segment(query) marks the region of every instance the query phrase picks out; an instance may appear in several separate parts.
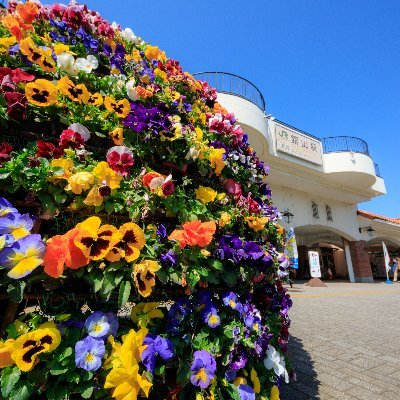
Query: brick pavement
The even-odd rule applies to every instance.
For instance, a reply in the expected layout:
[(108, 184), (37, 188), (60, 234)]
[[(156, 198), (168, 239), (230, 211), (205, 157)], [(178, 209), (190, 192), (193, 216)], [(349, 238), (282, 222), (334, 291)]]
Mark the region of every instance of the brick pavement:
[(310, 288), (301, 284), (295, 284), (291, 292), (294, 302), (290, 315), (292, 319), (291, 336), (289, 344), (291, 359), (297, 374), (297, 381), (283, 386), (280, 400), (400, 400), (400, 283), (388, 286), (383, 283), (365, 284), (357, 284), (329, 282), (327, 288)]

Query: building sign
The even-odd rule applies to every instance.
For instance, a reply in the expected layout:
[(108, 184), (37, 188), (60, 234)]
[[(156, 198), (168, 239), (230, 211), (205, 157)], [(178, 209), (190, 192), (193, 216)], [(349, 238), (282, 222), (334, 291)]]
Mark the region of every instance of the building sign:
[(286, 127), (277, 123), (276, 122), (275, 127), (276, 146), (277, 150), (308, 161), (318, 165), (322, 165), (322, 143), (318, 140), (299, 132)]
[(321, 271), (319, 257), (319, 253), (315, 251), (309, 251), (308, 254), (310, 270), (310, 274), (313, 279), (315, 277), (320, 278), (321, 276)]

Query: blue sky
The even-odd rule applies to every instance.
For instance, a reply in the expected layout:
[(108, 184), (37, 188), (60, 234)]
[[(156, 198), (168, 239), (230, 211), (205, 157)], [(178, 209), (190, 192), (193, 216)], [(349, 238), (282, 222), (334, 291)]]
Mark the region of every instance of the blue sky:
[(186, 0), (165, 1), (161, 0), (144, 1), (128, 0), (88, 0), (87, 6), (98, 11), (111, 22), (115, 20), (123, 27), (131, 27), (136, 34), (166, 51), (168, 56), (178, 60), (188, 72), (211, 71), (225, 71), (240, 75), (252, 81), (262, 92), (266, 100), (268, 113), (305, 131), (320, 137), (345, 135), (358, 137), (367, 141), (374, 161), (378, 163), (386, 183), (388, 195), (379, 197), (367, 203), (360, 204), (360, 208), (393, 217), (400, 217), (400, 186), (399, 182), (400, 162), (400, 31), (398, 26), (400, 18), (400, 0), (215, 0), (190, 1)]

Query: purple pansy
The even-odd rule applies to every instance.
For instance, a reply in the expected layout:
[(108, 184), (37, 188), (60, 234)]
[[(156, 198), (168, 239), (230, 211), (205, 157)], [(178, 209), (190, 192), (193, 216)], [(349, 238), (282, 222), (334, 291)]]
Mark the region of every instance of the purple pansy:
[(178, 260), (178, 256), (174, 251), (170, 250), (167, 251), (167, 252), (160, 255), (159, 258), (163, 266), (172, 266), (172, 267), (176, 266)]
[(255, 395), (254, 390), (248, 385), (244, 385), (242, 384), (238, 386), (238, 389), (240, 397), (241, 400), (255, 400)]
[(210, 382), (214, 377), (216, 369), (216, 362), (214, 358), (208, 351), (204, 350), (200, 350), (195, 352), (194, 353), (194, 358), (193, 362), (191, 366), (191, 373), (190, 379), (191, 383), (195, 386), (199, 386), (202, 390), (209, 386)]
[(0, 197), (0, 217), (4, 217), (11, 213), (16, 213), (19, 211), (15, 208), (14, 208), (10, 202), (4, 198)]
[(101, 360), (105, 353), (105, 346), (103, 341), (97, 340), (90, 336), (88, 336), (82, 340), (77, 342), (75, 346), (75, 362), (77, 367), (84, 369), (88, 371), (94, 371), (100, 368), (101, 364)]
[(96, 311), (91, 314), (85, 321), (85, 326), (87, 330), (89, 335), (97, 339), (103, 339), (110, 334), (114, 336), (116, 335), (119, 324), (116, 315), (111, 312), (106, 314), (100, 311)]
[(163, 362), (167, 362), (171, 360), (174, 356), (174, 347), (171, 341), (160, 336), (152, 334), (148, 334), (144, 339), (143, 344), (147, 345), (146, 349), (142, 351), (141, 358), (143, 363), (147, 370), (153, 373), (157, 359), (160, 358)]
[(215, 328), (220, 325), (220, 318), (217, 312), (217, 310), (213, 303), (208, 303), (205, 307), (201, 314), (204, 322), (207, 323), (210, 328)]
[(22, 215), (17, 212), (15, 213), (8, 213), (4, 218), (0, 218), (0, 235), (9, 234), (13, 235), (14, 239), (17, 240), (24, 237), (28, 235), (33, 226), (33, 221), (27, 213)]
[(165, 243), (165, 242), (167, 238), (167, 231), (166, 227), (162, 224), (159, 224), (156, 231), (157, 238), (160, 243)]
[(229, 293), (225, 293), (222, 298), (225, 305), (231, 307), (232, 309), (236, 309), (238, 304), (237, 294), (236, 296), (236, 294), (232, 292), (227, 292)]

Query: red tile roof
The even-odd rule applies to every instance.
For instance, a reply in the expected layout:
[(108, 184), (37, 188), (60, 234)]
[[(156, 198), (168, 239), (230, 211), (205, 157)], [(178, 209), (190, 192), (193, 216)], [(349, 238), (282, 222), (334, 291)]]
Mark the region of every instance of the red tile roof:
[(360, 210), (359, 211), (358, 209), (357, 214), (361, 216), (372, 220), (377, 219), (377, 220), (381, 220), (393, 223), (398, 224), (400, 225), (400, 218), (393, 218), (382, 216), (379, 215), (371, 212)]

